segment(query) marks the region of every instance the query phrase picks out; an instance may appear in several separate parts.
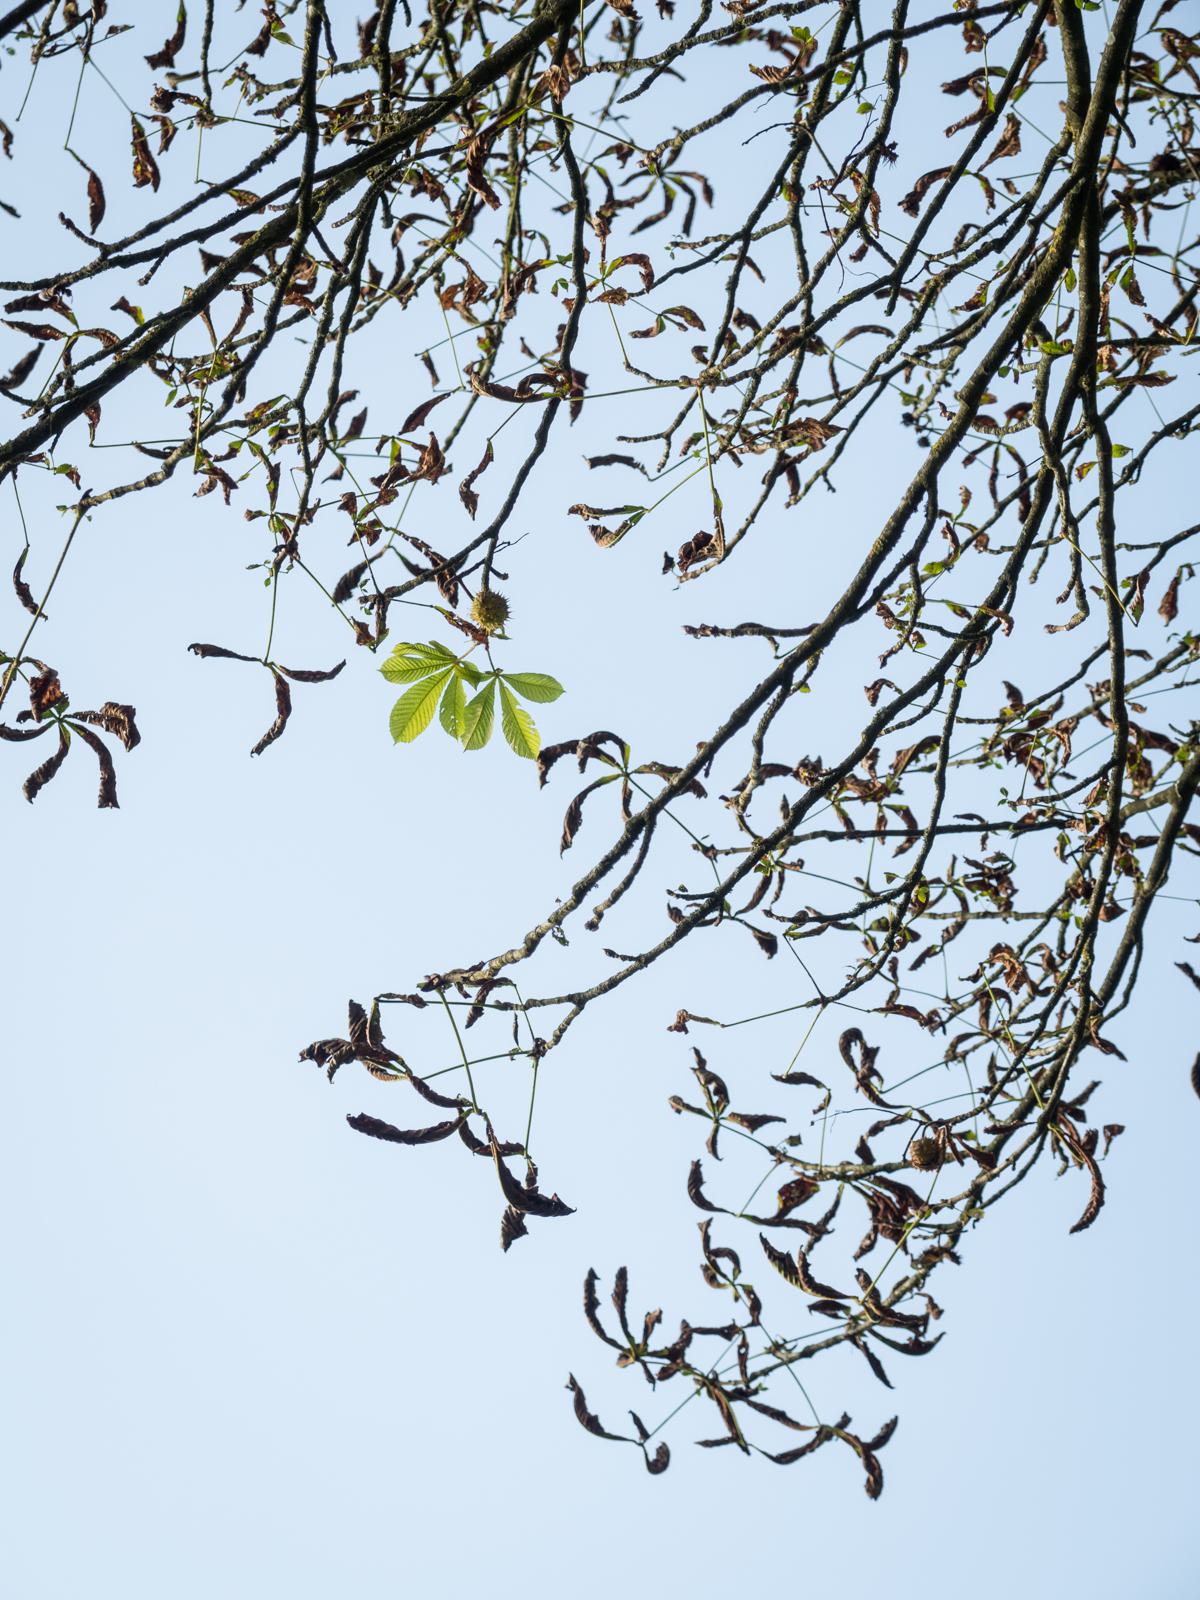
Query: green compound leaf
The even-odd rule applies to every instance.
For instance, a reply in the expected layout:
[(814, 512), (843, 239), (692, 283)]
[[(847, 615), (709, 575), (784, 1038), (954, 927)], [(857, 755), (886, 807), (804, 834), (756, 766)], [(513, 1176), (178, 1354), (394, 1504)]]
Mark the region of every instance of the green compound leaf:
[(502, 711), (502, 728), (507, 741), (516, 754), (527, 759), (536, 759), (540, 749), (540, 736), (529, 714), (518, 703), (503, 681), (501, 681), (500, 692)]
[(465, 707), (462, 737), (464, 748), (469, 751), (483, 748), (490, 740), (494, 723), (495, 680), (491, 679)]
[(397, 742), (411, 742), (427, 729), (433, 717), (439, 697), (451, 674), (445, 671), (437, 676), (415, 684), (397, 700), (392, 710), (389, 724), (393, 739)]
[(549, 703), (560, 697), (564, 692), (563, 686), (554, 678), (545, 673), (502, 673), (502, 682), (523, 698), (538, 703)]
[(451, 677), (441, 701), (439, 712), (441, 724), (446, 733), (456, 740), (462, 739), (465, 719), (466, 701), (462, 677), (456, 673)]

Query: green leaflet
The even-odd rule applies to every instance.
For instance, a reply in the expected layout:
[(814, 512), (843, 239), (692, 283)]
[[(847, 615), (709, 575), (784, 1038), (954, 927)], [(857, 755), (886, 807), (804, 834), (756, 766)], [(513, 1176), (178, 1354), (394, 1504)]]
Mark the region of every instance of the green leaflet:
[(523, 698), (538, 703), (548, 703), (557, 699), (564, 691), (562, 685), (554, 678), (544, 673), (503, 673), (500, 680)]
[(483, 748), (490, 740), (494, 723), (495, 679), (491, 679), (465, 707), (462, 736), (464, 748), (469, 751)]
[(395, 702), (390, 719), (390, 731), (395, 742), (411, 742), (427, 729), (432, 720), (439, 696), (452, 674), (445, 672), (412, 686)]
[(527, 759), (536, 759), (540, 748), (540, 737), (529, 714), (518, 703), (502, 678), (500, 685), (500, 693), (502, 712), (502, 728), (507, 741), (516, 754)]
[(442, 727), (452, 738), (461, 739), (464, 727), (466, 703), (462, 677), (458, 674), (454, 674), (447, 685), (439, 709), (439, 715)]
[(444, 671), (447, 664), (440, 660), (435, 661), (423, 656), (406, 656), (394, 655), (383, 663), (379, 670), (387, 681), (395, 683), (411, 683), (427, 677), (434, 673)]

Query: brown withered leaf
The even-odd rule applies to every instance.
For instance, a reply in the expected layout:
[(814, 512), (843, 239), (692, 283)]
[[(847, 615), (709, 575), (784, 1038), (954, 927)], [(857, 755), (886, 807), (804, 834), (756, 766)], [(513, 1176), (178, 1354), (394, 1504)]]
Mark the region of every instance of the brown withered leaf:
[(30, 706), (34, 720), (42, 721), (49, 711), (66, 700), (58, 674), (53, 668), (44, 668), (29, 681)]
[(595, 780), (574, 796), (570, 802), (564, 816), (560, 841), (560, 855), (570, 848), (579, 830), (582, 820), (582, 806), (586, 798), (600, 787), (612, 782), (612, 776), (606, 776)]
[(502, 1251), (507, 1252), (515, 1240), (528, 1234), (523, 1214), (510, 1204), (502, 1214), (500, 1231)]
[(31, 804), (40, 791), (56, 774), (69, 751), (69, 737), (64, 727), (59, 727), (59, 745), (52, 755), (32, 772), (25, 780), (21, 790), (26, 798)]
[(799, 1175), (782, 1184), (777, 1193), (777, 1209), (772, 1222), (780, 1221), (801, 1205), (805, 1204), (819, 1192), (819, 1183), (805, 1175)]
[(605, 1429), (595, 1414), (590, 1411), (583, 1390), (572, 1375), (568, 1376), (567, 1388), (572, 1394), (575, 1414), (581, 1425), (590, 1433), (598, 1437), (618, 1442), (638, 1442), (626, 1436), (615, 1434)]
[(800, 1286), (806, 1293), (820, 1298), (843, 1299), (847, 1298), (845, 1294), (812, 1278), (809, 1268), (807, 1252), (802, 1249), (797, 1252), (796, 1268)]
[[(410, 1069), (407, 1074), (407, 1082), (428, 1102), (445, 1109), (460, 1109), (466, 1104), (462, 1096), (452, 1097), (446, 1096), (433, 1089), (427, 1082), (414, 1073)], [(382, 1044), (382, 1038), (371, 1040), (378, 1049)]]
[(412, 474), (413, 480), (426, 480), (435, 484), (447, 469), (446, 459), (436, 436), (431, 431), (428, 444), (422, 449), (417, 465)]
[(190, 652), (203, 659), (212, 658), (224, 658), (253, 663), (261, 662), (261, 658), (251, 657), (214, 644), (198, 643), (193, 643), (187, 647)]
[[(492, 1159), (492, 1142), (478, 1139), (470, 1127), (469, 1122), (464, 1122), (459, 1130), (460, 1139), (472, 1154)], [(496, 1145), (501, 1156), (520, 1155), (524, 1153), (523, 1145), (510, 1142), (503, 1142)]]
[(948, 166), (928, 171), (920, 177), (909, 193), (898, 202), (901, 209), (914, 218), (918, 215), (921, 203), (932, 186), (950, 175), (952, 169)]
[(944, 1332), (938, 1334), (932, 1339), (923, 1338), (914, 1334), (907, 1341), (903, 1342), (891, 1338), (872, 1328), (871, 1336), (899, 1353), (911, 1356), (920, 1356), (930, 1354), (944, 1336)]
[(371, 560), (363, 560), (344, 573), (338, 581), (332, 593), (332, 599), (335, 604), (342, 604), (349, 599), (357, 587), (359, 582), (371, 565)]
[(583, 1303), (585, 1319), (596, 1336), (604, 1343), (617, 1350), (623, 1350), (621, 1343), (608, 1334), (599, 1319), (599, 1300), (597, 1292), (598, 1275), (594, 1269), (590, 1269), (585, 1277), (583, 1291)]
[(97, 806), (102, 809), (117, 809), (118, 804), (115, 769), (110, 751), (100, 738), (87, 727), (77, 722), (72, 722), (72, 731), (92, 749), (97, 758), (100, 775)]
[(547, 1218), (563, 1217), (573, 1213), (573, 1208), (565, 1204), (556, 1193), (547, 1197), (537, 1189), (536, 1185), (522, 1185), (510, 1173), (502, 1160), (499, 1146), (493, 1134), (491, 1142), (492, 1153), (501, 1189), (509, 1205), (524, 1214)]
[(479, 497), (473, 486), (477, 480), (494, 460), (493, 444), (489, 438), (482, 458), (476, 467), (471, 470), (459, 485), (458, 491), (460, 499), (473, 520), (478, 509)]
[(449, 392), (434, 396), (421, 403), (408, 414), (398, 431), (401, 436), (407, 435), (419, 429), (423, 428), (433, 409), (449, 397)]
[(610, 274), (622, 267), (628, 265), (633, 265), (637, 267), (640, 273), (644, 292), (649, 292), (654, 286), (655, 276), (653, 267), (648, 256), (643, 253), (626, 253), (611, 263)]
[(1021, 150), (1021, 126), (1019, 118), (1010, 112), (1006, 117), (1004, 128), (1000, 138), (991, 152), (981, 165), (981, 171), (995, 161), (1019, 154)]
[(1089, 1173), (1091, 1184), (1088, 1200), (1082, 1213), (1070, 1229), (1070, 1234), (1083, 1231), (1092, 1225), (1103, 1205), (1105, 1196), (1105, 1184), (1092, 1152), (1071, 1126), (1060, 1119), (1056, 1125), (1063, 1134), (1065, 1143)]
[(698, 1158), (691, 1163), (687, 1183), (687, 1191), (690, 1201), (699, 1208), (708, 1212), (726, 1214), (725, 1209), (709, 1202), (702, 1191), (703, 1178), (702, 1163)]
[(295, 682), (308, 683), (316, 683), (329, 681), (337, 677), (347, 664), (344, 659), (333, 668), (328, 670), (312, 669), (290, 669), (280, 664), (277, 670)]
[(22, 550), (13, 569), (12, 580), (15, 593), (22, 606), (31, 614), (35, 616), (39, 615), (39, 608), (28, 585), (22, 575), (24, 565), (30, 548), (27, 544)]
[(279, 672), (271, 668), (275, 686), (276, 718), (267, 730), (252, 748), (250, 753), (253, 757), (259, 755), (282, 735), (290, 718), (292, 707), (291, 693), (289, 685)]
[(44, 342), (60, 341), (66, 337), (66, 331), (53, 325), (47, 324), (34, 324), (19, 320), (4, 318), (4, 324), (37, 340)]
[(72, 720), (82, 721), (99, 727), (118, 738), (127, 751), (131, 751), (140, 741), (141, 737), (135, 722), (136, 711), (133, 706), (112, 702), (105, 702), (99, 709), (72, 713)]
[(0, 377), (0, 390), (7, 391), (18, 388), (31, 373), (41, 353), (41, 346), (35, 345), (22, 356), (18, 360), (6, 375)]
[(156, 70), (173, 67), (177, 55), (185, 40), (187, 21), (185, 4), (180, 0), (177, 16), (177, 24), (173, 34), (164, 44), (160, 50), (144, 58), (148, 66)]
[(831, 1090), (824, 1082), (805, 1072), (797, 1070), (790, 1070), (784, 1074), (771, 1074), (774, 1080), (783, 1084), (792, 1085), (799, 1085), (803, 1084), (819, 1088), (824, 1090), (824, 1096), (814, 1108), (814, 1116), (827, 1108), (831, 1100)]
[(485, 164), (491, 149), (491, 141), (478, 134), (468, 143), (464, 168), (468, 188), (477, 195), (492, 209), (499, 209), (501, 202), (485, 173)]
[[(865, 1491), (870, 1499), (878, 1499), (883, 1489), (883, 1475), (881, 1466), (870, 1444), (863, 1441), (847, 1429), (839, 1428), (834, 1431), (858, 1454), (865, 1471)], [(885, 1441), (894, 1429), (897, 1419), (892, 1419), (891, 1423), (884, 1429)]]
[(429, 1126), (415, 1129), (401, 1129), (365, 1113), (348, 1115), (346, 1120), (356, 1131), (383, 1141), (415, 1146), (441, 1141), (456, 1133), (465, 1118), (465, 1112), (456, 1118)]
[(777, 1249), (765, 1235), (759, 1234), (760, 1243), (768, 1260), (778, 1273), (793, 1287), (799, 1289), (803, 1286), (792, 1257), (789, 1253)]
[(160, 173), (149, 147), (144, 127), (137, 117), (131, 115), (131, 142), (133, 162), (133, 180), (135, 189), (149, 185), (156, 192), (160, 182)]
[(877, 1355), (870, 1347), (862, 1336), (853, 1336), (850, 1341), (863, 1355), (874, 1374), (880, 1382), (890, 1389), (894, 1387), (891, 1382), (882, 1363)]
[(95, 234), (103, 220), (106, 209), (106, 200), (103, 185), (97, 173), (72, 150), (71, 154), (87, 174), (87, 193), (89, 205), (88, 232)]
[(730, 1111), (725, 1114), (725, 1120), (743, 1128), (751, 1133), (756, 1133), (763, 1127), (773, 1123), (783, 1123), (786, 1119), (778, 1115), (766, 1114), (752, 1114)]

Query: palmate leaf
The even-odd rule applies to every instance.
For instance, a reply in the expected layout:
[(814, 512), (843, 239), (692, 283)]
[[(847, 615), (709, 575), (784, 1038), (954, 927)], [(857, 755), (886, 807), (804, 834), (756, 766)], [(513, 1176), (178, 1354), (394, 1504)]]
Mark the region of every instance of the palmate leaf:
[[(515, 696), (541, 703), (553, 702), (565, 691), (555, 678), (543, 673), (487, 673), (434, 640), (426, 644), (411, 642), (398, 643), (380, 670), (387, 681), (410, 686), (393, 707), (390, 725), (395, 742), (412, 742), (430, 725), (435, 709), (446, 734), (462, 743), (466, 750), (479, 750), (488, 744), (494, 731), (496, 686), (500, 685), (502, 726), (509, 746), (524, 759), (536, 759), (540, 749), (540, 736), (529, 714), (518, 703)], [(471, 690), (476, 691), (469, 702), (466, 697)]]
[(545, 673), (502, 673), (502, 682), (524, 699), (538, 703), (549, 703), (560, 697), (564, 692), (563, 686), (554, 678)]
[(516, 754), (527, 759), (536, 759), (540, 749), (540, 737), (531, 717), (517, 702), (503, 680), (499, 683), (502, 712), (502, 728), (507, 741)]
[(431, 722), (441, 693), (452, 674), (447, 671), (413, 685), (393, 706), (389, 724), (393, 739), (397, 742), (411, 742), (427, 729)]
[(495, 680), (491, 678), (466, 706), (464, 712), (462, 737), (465, 750), (469, 751), (484, 748), (490, 739), (494, 723)]

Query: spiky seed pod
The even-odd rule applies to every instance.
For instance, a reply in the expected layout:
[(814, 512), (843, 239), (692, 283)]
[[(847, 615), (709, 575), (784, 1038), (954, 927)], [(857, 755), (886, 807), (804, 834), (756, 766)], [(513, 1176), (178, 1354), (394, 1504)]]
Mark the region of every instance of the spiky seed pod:
[(929, 1171), (934, 1169), (940, 1164), (941, 1153), (938, 1141), (930, 1137), (921, 1137), (914, 1140), (909, 1148), (909, 1160), (911, 1165), (918, 1170)]
[(479, 590), (472, 602), (471, 615), (476, 625), (489, 635), (499, 632), (504, 626), (510, 616), (510, 608), (507, 600), (500, 592), (484, 587)]

